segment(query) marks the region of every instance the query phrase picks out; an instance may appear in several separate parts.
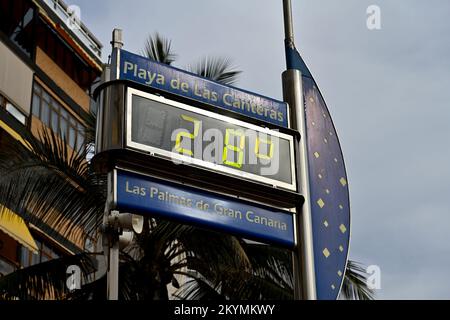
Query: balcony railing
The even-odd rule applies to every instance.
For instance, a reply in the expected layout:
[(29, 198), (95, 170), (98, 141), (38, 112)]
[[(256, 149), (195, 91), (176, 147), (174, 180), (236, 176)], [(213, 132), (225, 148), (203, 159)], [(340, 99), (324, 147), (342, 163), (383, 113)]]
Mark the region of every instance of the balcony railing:
[(52, 10), (63, 22), (78, 38), (101, 62), (101, 55), (102, 45), (80, 20), (78, 18), (74, 12), (69, 12), (68, 8), (66, 4), (60, 0), (40, 0), (46, 4), (48, 8)]

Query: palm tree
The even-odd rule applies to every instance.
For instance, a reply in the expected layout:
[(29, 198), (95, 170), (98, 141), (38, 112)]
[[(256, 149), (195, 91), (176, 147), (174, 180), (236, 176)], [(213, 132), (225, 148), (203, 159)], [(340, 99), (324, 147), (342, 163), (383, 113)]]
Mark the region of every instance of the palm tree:
[[(157, 219), (147, 219), (144, 231), (133, 244), (120, 253), (120, 299), (169, 299), (167, 286), (170, 282), (177, 290), (173, 295), (180, 299), (218, 300), (223, 299), (293, 299), (293, 281), (291, 255), (289, 251), (194, 227)], [(76, 228), (81, 228), (91, 237), (97, 237), (104, 211), (106, 180), (104, 176), (94, 173), (86, 161), (86, 151), (82, 149), (70, 153), (65, 140), (59, 139), (52, 131), (43, 131), (39, 140), (30, 134), (25, 137), (28, 144), (24, 146), (18, 142), (11, 148), (0, 152), (0, 202), (17, 213), (21, 217), (37, 226), (66, 223), (67, 227), (61, 236), (66, 236)], [(102, 252), (92, 253), (82, 252), (76, 255), (64, 257), (19, 270), (0, 279), (0, 298), (41, 299), (50, 297), (58, 299), (105, 299), (106, 278), (104, 274), (94, 278), (95, 258)], [(228, 59), (206, 57), (188, 70), (226, 84), (234, 83), (240, 72), (231, 68)], [(343, 296), (350, 299), (372, 299), (372, 292), (365, 287), (365, 270), (351, 262), (348, 266), (342, 292)], [(148, 38), (145, 48), (145, 55), (161, 63), (172, 64), (176, 57), (171, 48), (171, 42), (156, 34)], [(74, 264), (80, 266), (84, 277), (82, 290), (70, 291), (66, 285), (66, 268)], [(183, 282), (179, 283), (180, 277), (184, 277)]]
[[(231, 65), (231, 59), (220, 57), (205, 57), (191, 66), (189, 66), (185, 69), (203, 77), (220, 82), (227, 85), (231, 85), (235, 83), (241, 71), (234, 69)], [(172, 46), (171, 41), (163, 37), (157, 32), (153, 35), (148, 36), (142, 54), (147, 57), (158, 62), (170, 65), (176, 60), (177, 55), (172, 50)]]

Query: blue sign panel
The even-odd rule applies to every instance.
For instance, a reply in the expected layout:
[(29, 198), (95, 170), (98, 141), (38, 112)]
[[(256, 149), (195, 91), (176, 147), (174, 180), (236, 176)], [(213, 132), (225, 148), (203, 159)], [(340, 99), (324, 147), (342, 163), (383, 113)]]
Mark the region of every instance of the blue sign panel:
[(306, 103), (307, 144), (309, 159), (310, 190), (311, 202), (317, 291), (318, 299), (336, 299), (338, 295), (343, 279), (346, 266), (350, 233), (350, 213), (349, 196), (345, 166), (338, 138), (329, 112), (323, 98), (312, 78), (303, 77), (303, 86)]
[(308, 154), (310, 185), (310, 193), (314, 249), (317, 298), (323, 300), (336, 299), (339, 294), (344, 278), (348, 255), (350, 236), (350, 211), (349, 194), (346, 171), (340, 143), (327, 106), (309, 70), (296, 49), (287, 47), (287, 55), (288, 69), (299, 69), (302, 74), (302, 83), (305, 106), (306, 134)]
[(120, 50), (119, 73), (117, 78), (130, 80), (154, 88), (214, 106), (218, 108), (229, 110), (263, 121), (284, 127), (288, 127), (288, 115), (286, 103), (222, 84), (176, 68), (169, 66), (123, 50)]
[(247, 238), (289, 247), (294, 247), (294, 240), (293, 217), (291, 213), (271, 209), (266, 207), (253, 205), (249, 203), (184, 186), (169, 183), (145, 176), (118, 170), (117, 175), (116, 206), (120, 210), (144, 215), (146, 214), (211, 228)]

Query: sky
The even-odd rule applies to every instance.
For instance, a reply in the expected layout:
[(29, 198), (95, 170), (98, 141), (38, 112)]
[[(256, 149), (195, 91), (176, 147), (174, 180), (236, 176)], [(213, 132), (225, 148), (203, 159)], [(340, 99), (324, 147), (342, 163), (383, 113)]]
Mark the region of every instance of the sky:
[[(381, 271), (381, 288), (375, 292), (378, 299), (450, 299), (450, 161), (450, 43), (448, 39), (450, 32), (450, 2), (446, 0), (425, 1), (421, 0), (292, 0), (296, 45), (310, 69), (326, 101), (339, 136), (347, 169), (352, 216), (350, 258), (368, 265), (378, 265)], [(186, 1), (128, 0), (66, 0), (67, 4), (80, 6), (82, 20), (104, 45), (103, 54), (105, 62), (110, 51), (111, 32), (114, 27), (123, 28), (126, 50), (140, 54), (148, 35), (156, 31), (172, 40), (173, 50), (179, 55), (175, 65), (182, 68), (207, 55), (230, 57), (237, 68), (243, 71), (236, 86), (282, 100), (281, 74), (285, 69), (282, 0), (196, 0)], [(381, 30), (369, 30), (366, 23), (368, 16), (366, 10), (370, 4), (380, 7)]]

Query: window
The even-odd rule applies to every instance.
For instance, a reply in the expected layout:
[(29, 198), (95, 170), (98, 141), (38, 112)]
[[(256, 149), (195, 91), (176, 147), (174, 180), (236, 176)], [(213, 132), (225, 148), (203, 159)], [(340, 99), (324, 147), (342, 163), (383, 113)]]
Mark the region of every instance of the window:
[(24, 125), (26, 125), (26, 116), (9, 102), (7, 102), (6, 105), (6, 110), (16, 119)]
[(34, 116), (41, 120), (44, 125), (52, 129), (56, 133), (60, 135), (62, 139), (66, 141), (72, 149), (79, 150), (84, 146), (85, 140), (85, 127), (74, 117), (59, 103), (48, 94), (39, 84), (35, 83), (33, 89), (32, 112)]
[(42, 263), (54, 259), (59, 258), (60, 255), (57, 253), (50, 247), (44, 243), (35, 239), (36, 244), (40, 251), (36, 254), (32, 252), (25, 247), (21, 246), (20, 253), (20, 265), (24, 268), (40, 263)]
[(4, 260), (1, 256), (0, 258), (0, 277), (4, 276), (15, 271), (15, 267), (14, 264), (11, 263), (5, 259)]
[(17, 47), (29, 57), (31, 57), (35, 41), (33, 23), (35, 10), (30, 2), (25, 0), (2, 0), (0, 3), (0, 29)]
[(26, 125), (27, 119), (26, 115), (16, 107), (9, 101), (4, 96), (0, 95), (0, 107), (4, 108), (8, 113), (12, 115), (15, 119), (24, 125)]

